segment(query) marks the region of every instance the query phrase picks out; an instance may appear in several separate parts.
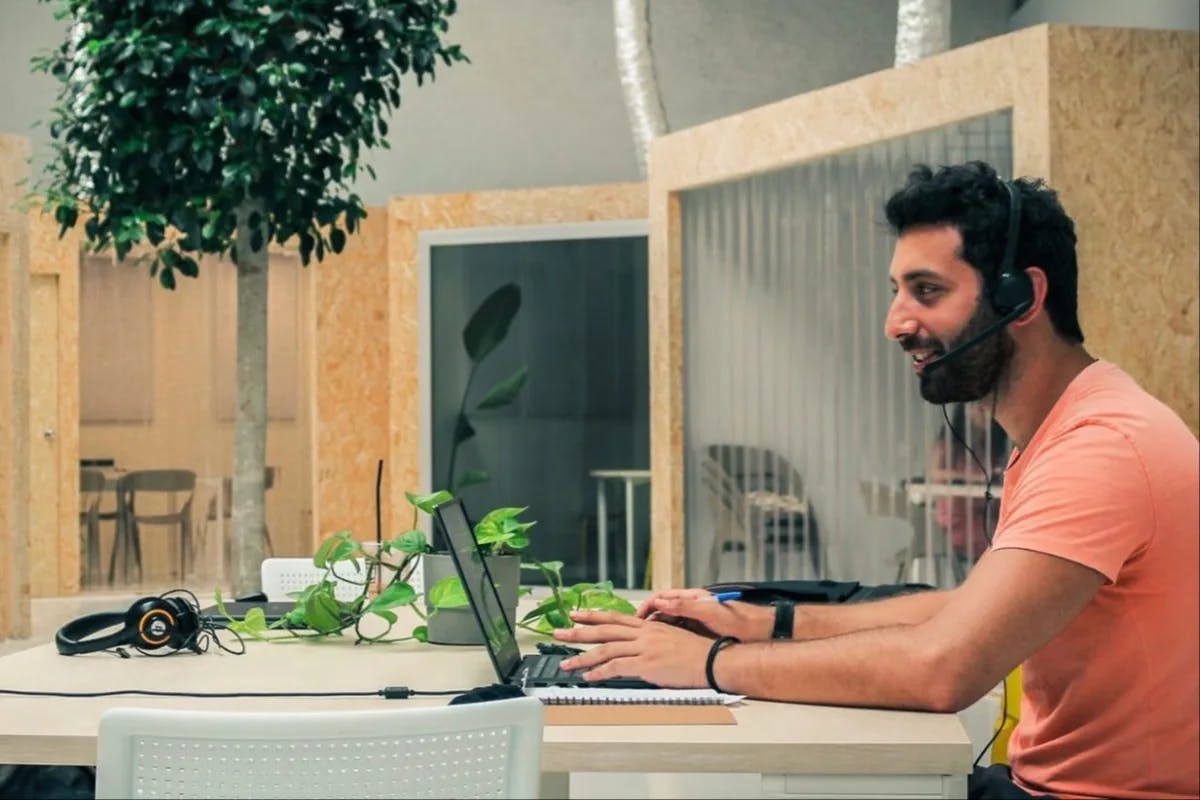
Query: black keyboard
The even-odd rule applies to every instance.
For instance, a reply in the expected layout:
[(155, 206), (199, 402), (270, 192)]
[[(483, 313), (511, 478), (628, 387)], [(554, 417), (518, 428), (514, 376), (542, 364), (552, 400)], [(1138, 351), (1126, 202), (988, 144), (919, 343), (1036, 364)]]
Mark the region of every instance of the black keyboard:
[(579, 671), (566, 671), (561, 669), (560, 664), (567, 656), (557, 655), (539, 655), (525, 662), (528, 669), (528, 680), (543, 683), (554, 683), (577, 684), (585, 683)]

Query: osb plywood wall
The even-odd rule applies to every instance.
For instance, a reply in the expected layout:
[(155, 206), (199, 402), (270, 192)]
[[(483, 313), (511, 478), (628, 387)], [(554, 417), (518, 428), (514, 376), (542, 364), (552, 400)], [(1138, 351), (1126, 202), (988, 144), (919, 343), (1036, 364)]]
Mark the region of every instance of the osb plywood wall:
[(29, 636), (30, 630), (30, 584), (28, 554), (28, 444), (28, 249), (26, 217), (15, 207), (24, 188), (18, 185), (28, 174), (29, 142), (21, 137), (0, 135), (0, 555), (0, 638)]
[(1147, 389), (1171, 405), (1195, 431), (1200, 423), (1197, 413), (1197, 35), (1192, 33), (1039, 26), (953, 50), (902, 68), (887, 70), (662, 137), (654, 142), (649, 175), (652, 506), (655, 586), (677, 585), (684, 580), (682, 332), (679, 194), (690, 189), (778, 169), (1009, 108), (1013, 119), (1014, 173), (1046, 177), (1076, 220), (1080, 241), (1082, 322), (1092, 351), (1127, 368)]
[(1050, 181), (1076, 221), (1080, 270), (1080, 314), (1087, 347), (1093, 354), (1114, 361), (1181, 416), (1195, 434), (1200, 430), (1200, 335), (1200, 204), (1200, 151), (1200, 79), (1198, 37), (1195, 33), (1051, 27), (1048, 72), (1050, 83)]
[[(78, 463), (79, 453), (79, 299), (78, 270), (80, 235), (76, 229), (59, 238), (59, 227), (49, 215), (34, 209), (29, 216), (30, 247), (31, 331), (30, 422), (33, 433), (31, 444), (30, 572), (32, 596), (41, 597), (76, 593), (80, 580), (80, 553), (78, 531), (79, 483)], [(54, 436), (38, 436), (40, 431), (54, 431)]]
[[(314, 536), (318, 539), (333, 532), (351, 528), (358, 539), (374, 539), (374, 487), (378, 459), (388, 458), (388, 308), (387, 211), (383, 208), (370, 208), (360, 230), (348, 238), (344, 251), (315, 266), (316, 384), (316, 427)], [(389, 493), (381, 493), (385, 520)]]

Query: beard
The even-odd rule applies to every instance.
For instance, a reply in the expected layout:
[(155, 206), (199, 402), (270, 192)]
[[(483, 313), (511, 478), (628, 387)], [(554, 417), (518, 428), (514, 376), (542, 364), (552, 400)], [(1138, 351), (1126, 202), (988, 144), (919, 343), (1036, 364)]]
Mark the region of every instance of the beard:
[[(933, 404), (959, 403), (977, 401), (994, 392), (1012, 359), (1015, 344), (1005, 327), (946, 362), (931, 369), (927, 368), (918, 373), (922, 398)], [(916, 347), (932, 349), (939, 356), (981, 332), (1000, 318), (986, 300), (982, 300), (971, 318), (953, 341), (945, 345), (937, 339), (918, 339), (914, 336), (900, 342), (906, 350)]]

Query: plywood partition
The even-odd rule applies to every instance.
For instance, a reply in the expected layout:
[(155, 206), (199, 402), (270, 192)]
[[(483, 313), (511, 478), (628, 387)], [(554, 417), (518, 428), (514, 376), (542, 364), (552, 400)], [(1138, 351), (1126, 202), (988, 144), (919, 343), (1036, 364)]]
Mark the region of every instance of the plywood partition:
[(21, 137), (0, 135), (0, 639), (29, 636), (30, 630), (30, 584), (28, 550), (29, 474), (28, 379), (29, 272), (27, 218), (17, 210), (18, 197), (25, 190), (20, 184), (28, 175), (29, 142)]
[(950, 51), (909, 66), (887, 70), (665, 136), (652, 144), (649, 174), (652, 518), (655, 586), (679, 585), (685, 580), (683, 332), (680, 194), (689, 190), (778, 170), (865, 146), (999, 112), (1012, 113), (1013, 174), (1045, 177), (1076, 220), (1080, 246), (1081, 319), (1091, 352), (1120, 364), (1184, 417), (1195, 432), (1199, 426), (1197, 376), (1197, 36), (1193, 33), (1040, 26)]

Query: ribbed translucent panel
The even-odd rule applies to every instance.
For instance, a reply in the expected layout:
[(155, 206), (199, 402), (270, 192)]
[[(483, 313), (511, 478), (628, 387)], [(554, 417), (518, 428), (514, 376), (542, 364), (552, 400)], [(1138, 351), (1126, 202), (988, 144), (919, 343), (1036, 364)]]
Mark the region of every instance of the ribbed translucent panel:
[[(684, 382), (686, 469), (686, 545), (689, 585), (718, 580), (827, 577), (875, 582), (918, 580), (951, 585), (961, 578), (983, 547), (983, 500), (966, 494), (982, 493), (982, 472), (960, 453), (939, 409), (922, 401), (909, 359), (882, 332), (891, 296), (887, 272), (894, 244), (882, 208), (916, 163), (936, 165), (982, 159), (1007, 176), (1011, 168), (1011, 120), (1007, 111), (770, 173), (683, 194)], [(1004, 447), (973, 414), (947, 408), (965, 419), (956, 427), (984, 461), (1003, 464)], [(947, 469), (934, 469), (933, 457)]]

